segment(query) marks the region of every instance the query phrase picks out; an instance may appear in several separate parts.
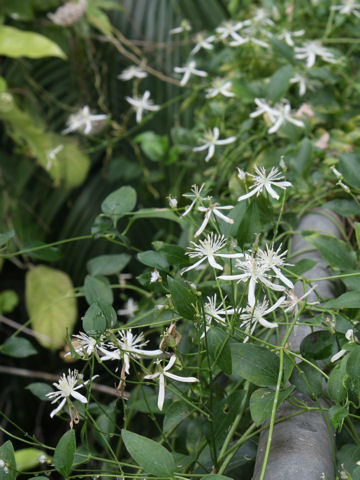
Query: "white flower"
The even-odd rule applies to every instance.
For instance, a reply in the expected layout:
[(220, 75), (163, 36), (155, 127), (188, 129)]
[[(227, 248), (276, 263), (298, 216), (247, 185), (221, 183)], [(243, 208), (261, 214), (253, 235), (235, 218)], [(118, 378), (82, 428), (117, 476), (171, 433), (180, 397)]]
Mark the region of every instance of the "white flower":
[(47, 158), (48, 160), (46, 165), (46, 169), (49, 170), (52, 166), (53, 163), (56, 158), (57, 154), (64, 149), (64, 145), (63, 144), (59, 144), (54, 148), (48, 151), (47, 154)]
[(67, 134), (77, 130), (87, 135), (91, 133), (96, 133), (99, 128), (99, 123), (101, 127), (107, 118), (107, 115), (103, 114), (96, 115), (92, 115), (88, 106), (83, 106), (79, 111), (74, 114), (70, 115), (67, 122), (68, 126), (65, 130), (63, 130), (62, 134)]
[(232, 85), (231, 81), (227, 81), (220, 78), (215, 78), (212, 84), (212, 87), (206, 89), (206, 98), (213, 98), (217, 96), (218, 95), (222, 95), (226, 97), (233, 97), (236, 95), (231, 91)]
[(215, 293), (212, 297), (208, 296), (207, 298), (208, 302), (204, 304), (205, 322), (206, 323), (205, 332), (203, 332), (200, 338), (203, 338), (210, 327), (213, 319), (215, 319), (219, 324), (225, 325), (226, 323), (224, 316), (228, 314), (233, 314), (235, 310), (231, 308), (229, 309), (224, 309), (224, 303), (225, 299), (216, 307), (217, 300), (217, 296)]
[(126, 96), (125, 99), (135, 108), (136, 114), (136, 122), (139, 123), (142, 121), (143, 112), (147, 110), (150, 111), (158, 111), (161, 107), (157, 105), (154, 105), (152, 100), (149, 100), (150, 95), (150, 91), (146, 90), (143, 95), (142, 97), (134, 97), (134, 98)]
[(181, 22), (180, 26), (176, 27), (175, 27), (169, 31), (169, 34), (172, 35), (182, 33), (186, 31), (191, 31), (192, 29), (192, 28), (188, 20), (184, 19)]
[(182, 215), (182, 217), (186, 216), (193, 208), (198, 201), (203, 201), (207, 198), (201, 196), (202, 191), (206, 184), (202, 184), (200, 188), (195, 184), (191, 186), (191, 191), (194, 193), (188, 193), (181, 195), (184, 197), (188, 198), (193, 199), (192, 203), (190, 205), (185, 211)]
[(68, 26), (72, 25), (78, 21), (82, 18), (86, 10), (87, 0), (81, 0), (77, 3), (73, 2), (68, 2), (61, 6), (53, 13), (48, 13), (47, 15), (50, 20), (54, 23), (60, 26)]
[[(287, 312), (292, 312), (296, 315), (297, 315), (299, 310), (299, 306), (298, 305), (304, 300), (314, 291), (317, 286), (318, 285), (315, 285), (308, 289), (306, 293), (299, 298), (296, 296), (294, 290), (291, 290), (287, 292), (287, 298), (283, 305), (285, 307), (284, 312), (289, 313)], [(317, 301), (313, 302), (306, 302), (310, 305), (314, 305), (320, 303)]]
[(242, 321), (240, 328), (245, 328), (245, 332), (247, 336), (244, 340), (244, 344), (248, 339), (248, 335), (252, 335), (254, 331), (258, 324), (259, 324), (266, 328), (275, 328), (279, 325), (275, 322), (271, 322), (267, 321), (264, 317), (273, 311), (281, 305), (286, 297), (281, 297), (274, 305), (268, 308), (268, 302), (265, 298), (262, 303), (255, 304), (257, 306), (249, 305), (246, 307), (245, 312), (240, 314), (240, 318)]
[(117, 314), (121, 316), (124, 315), (130, 318), (134, 316), (135, 313), (139, 308), (137, 303), (131, 296), (127, 301), (124, 309), (121, 309), (117, 310)]
[(154, 283), (161, 279), (161, 276), (156, 268), (151, 272), (150, 284), (153, 283)]
[(170, 195), (166, 198), (168, 198), (168, 200), (170, 208), (174, 208), (173, 209), (177, 208), (178, 204), (178, 202), (176, 198), (177, 197), (174, 197)]
[(258, 260), (259, 264), (264, 266), (268, 270), (272, 270), (276, 277), (282, 281), (286, 286), (292, 289), (294, 288), (293, 283), (286, 277), (282, 273), (279, 268), (280, 267), (292, 265), (288, 263), (285, 263), (283, 257), (287, 255), (287, 250), (279, 254), (281, 246), (275, 251), (266, 244), (266, 251), (259, 248), (256, 255)]
[(307, 68), (311, 68), (315, 63), (317, 55), (323, 59), (321, 60), (331, 63), (336, 63), (337, 61), (331, 51), (327, 49), (322, 46), (320, 41), (314, 40), (305, 42), (303, 47), (295, 47), (295, 58), (300, 59), (305, 59)]
[(202, 33), (198, 33), (195, 38), (196, 43), (195, 47), (191, 50), (190, 55), (194, 55), (200, 51), (202, 49), (208, 50), (212, 50), (215, 46), (211, 43), (215, 40), (216, 37), (214, 35), (207, 37)]
[[(355, 336), (354, 335), (353, 329), (349, 329), (345, 334), (345, 337), (348, 341), (348, 343), (355, 343), (356, 339), (357, 340)], [(341, 349), (341, 350), (332, 356), (330, 360), (332, 363), (336, 361), (347, 353), (347, 350)]]
[(241, 181), (245, 180), (247, 173), (248, 172), (246, 172), (239, 167), (237, 167), (238, 173), (238, 177)]
[(257, 168), (256, 166), (255, 170), (258, 175), (254, 175), (249, 173), (247, 175), (252, 177), (255, 183), (250, 187), (251, 191), (246, 194), (239, 197), (238, 201), (244, 200), (254, 195), (258, 195), (257, 196), (265, 190), (269, 193), (272, 198), (279, 199), (279, 196), (271, 186), (278, 187), (284, 189), (289, 186), (293, 185), (287, 181), (283, 181), (284, 178), (281, 174), (277, 168), (273, 167), (267, 175), (266, 171), (264, 167)]
[(6, 476), (9, 472), (9, 470), (7, 466), (5, 461), (4, 460), (0, 458), (0, 468), (3, 469), (3, 472)]
[(340, 14), (347, 15), (354, 14), (356, 17), (360, 18), (360, 12), (357, 10), (360, 9), (360, 4), (354, 3), (354, 0), (343, 0), (341, 5), (332, 6), (330, 7), (332, 10), (339, 11)]
[(97, 343), (96, 339), (89, 336), (83, 332), (80, 332), (79, 334), (71, 336), (77, 340), (73, 341), (72, 342), (74, 350), (77, 354), (83, 358), (86, 356), (90, 356), (96, 351)]
[(176, 360), (176, 356), (172, 355), (167, 365), (163, 368), (158, 364), (160, 371), (154, 374), (146, 375), (143, 379), (154, 379), (159, 377), (159, 386), (158, 401), (157, 405), (160, 411), (162, 410), (164, 402), (165, 396), (165, 376), (173, 380), (188, 383), (192, 383), (200, 381), (194, 377), (182, 377), (168, 372), (173, 366)]
[(174, 70), (177, 73), (182, 73), (184, 74), (180, 82), (181, 87), (182, 86), (186, 85), (191, 75), (194, 75), (202, 77), (205, 77), (209, 74), (205, 71), (204, 71), (196, 69), (196, 62), (191, 60), (188, 64), (183, 67), (175, 67)]
[[(68, 375), (63, 374), (60, 378), (58, 382), (52, 383), (59, 391), (51, 392), (47, 393), (46, 395), (49, 399), (53, 399), (52, 404), (57, 402), (61, 399), (60, 403), (50, 414), (51, 418), (59, 412), (64, 406), (66, 402), (70, 400), (70, 397), (72, 397), (84, 404), (88, 402), (86, 397), (76, 391), (86, 385), (89, 381), (84, 382), (82, 378), (79, 374), (77, 370), (71, 371), (69, 368)], [(97, 377), (97, 375), (93, 377), (92, 376), (92, 380)]]
[(219, 139), (220, 132), (218, 127), (215, 127), (212, 132), (210, 131), (206, 132), (203, 139), (201, 139), (205, 142), (202, 146), (195, 147), (191, 150), (196, 151), (202, 151), (207, 149), (208, 151), (207, 155), (204, 162), (208, 162), (213, 156), (215, 152), (215, 146), (220, 145), (224, 145), (229, 144), (235, 141), (237, 137), (233, 136), (223, 139)]
[(252, 307), (254, 307), (256, 301), (255, 294), (255, 288), (257, 283), (260, 282), (269, 288), (276, 291), (284, 291), (286, 287), (270, 282), (271, 276), (268, 272), (268, 269), (260, 259), (246, 252), (244, 260), (237, 260), (235, 264), (237, 269), (241, 269), (243, 273), (228, 275), (222, 275), (216, 278), (223, 280), (235, 280), (244, 282), (248, 282), (248, 304)]
[(295, 31), (288, 31), (286, 30), (281, 33), (278, 37), (280, 40), (284, 40), (288, 45), (292, 47), (295, 45), (293, 39), (293, 37), (299, 37), (304, 35), (305, 34), (305, 30), (303, 29)]
[(255, 14), (252, 18), (252, 24), (273, 26), (274, 24), (266, 10), (260, 7), (255, 9)]
[(249, 115), (252, 118), (265, 114), (267, 114), (272, 122), (274, 122), (276, 118), (276, 113), (275, 109), (268, 104), (266, 100), (259, 98), (255, 98), (255, 102), (257, 106), (257, 109)]
[(124, 69), (122, 73), (117, 76), (117, 78), (121, 80), (126, 81), (130, 80), (134, 78), (142, 79), (147, 77), (147, 73), (140, 68), (140, 67), (136, 65), (132, 65), (125, 69)]
[(195, 269), (201, 264), (207, 260), (212, 267), (218, 269), (223, 270), (223, 267), (216, 262), (215, 257), (230, 258), (239, 258), (243, 256), (243, 253), (228, 254), (224, 254), (218, 253), (226, 244), (226, 240), (223, 234), (222, 236), (215, 234), (211, 233), (206, 236), (206, 238), (199, 241), (199, 245), (194, 242), (190, 242), (195, 246), (187, 248), (190, 250), (186, 254), (191, 258), (196, 258), (201, 257), (198, 261), (192, 265), (181, 270), (181, 275), (190, 270)]
[(299, 85), (299, 95), (302, 96), (306, 93), (307, 87), (312, 90), (314, 89), (305, 76), (298, 73), (296, 73), (290, 80), (290, 84), (294, 84), (298, 83)]
[(283, 123), (288, 122), (293, 124), (303, 129), (304, 125), (303, 120), (296, 119), (292, 117), (291, 111), (291, 107), (287, 99), (282, 99), (281, 104), (280, 102), (276, 104), (272, 108), (272, 116), (276, 118), (273, 120), (269, 114), (269, 117), (274, 124), (269, 128), (268, 133), (271, 134), (276, 132), (280, 128)]
[(231, 42), (229, 42), (229, 45), (233, 47), (240, 46), (248, 42), (256, 44), (263, 47), (268, 48), (269, 44), (268, 43), (257, 38), (258, 32), (254, 29), (250, 27), (251, 28), (246, 28), (242, 33), (243, 36), (238, 35), (238, 38)]
[(217, 26), (216, 31), (219, 36), (219, 39), (223, 40), (227, 40), (229, 36), (230, 38), (234, 40), (238, 40), (242, 38), (237, 32), (245, 26), (250, 25), (250, 20), (246, 20), (241, 22), (226, 21), (221, 24), (222, 25), (218, 27)]
[(118, 333), (120, 337), (117, 342), (117, 347), (114, 343), (110, 342), (106, 345), (99, 347), (99, 349), (103, 355), (101, 358), (102, 361), (123, 359), (124, 365), (124, 372), (129, 375), (130, 365), (130, 358), (139, 358), (140, 356), (151, 357), (157, 357), (163, 353), (161, 349), (151, 350), (144, 350), (143, 348), (149, 342), (144, 340), (144, 336), (142, 332), (137, 335), (133, 335), (131, 329), (119, 331)]
[(205, 212), (204, 219), (200, 227), (197, 231), (194, 236), (196, 238), (203, 232), (209, 221), (212, 214), (220, 218), (227, 223), (232, 224), (234, 223), (234, 220), (227, 217), (219, 210), (231, 210), (235, 206), (221, 206), (217, 203), (211, 204), (207, 207), (201, 206), (197, 207), (200, 212)]

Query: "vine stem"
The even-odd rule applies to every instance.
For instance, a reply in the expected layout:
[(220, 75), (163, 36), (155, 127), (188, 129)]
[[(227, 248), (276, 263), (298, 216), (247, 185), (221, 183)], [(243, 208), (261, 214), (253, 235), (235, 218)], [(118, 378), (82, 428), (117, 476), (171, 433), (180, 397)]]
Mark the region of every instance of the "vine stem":
[(268, 461), (269, 457), (272, 440), (275, 422), (279, 396), (283, 370), (284, 354), (283, 348), (280, 351), (279, 370), (277, 382), (274, 399), (271, 416), (268, 435), (267, 443), (265, 452), (264, 459), (259, 480), (264, 480)]

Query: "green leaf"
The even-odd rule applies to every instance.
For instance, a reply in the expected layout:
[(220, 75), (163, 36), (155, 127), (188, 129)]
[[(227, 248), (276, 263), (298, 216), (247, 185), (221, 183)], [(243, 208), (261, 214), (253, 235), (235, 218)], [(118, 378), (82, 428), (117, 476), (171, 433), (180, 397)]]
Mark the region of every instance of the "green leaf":
[(240, 202), (233, 208), (227, 216), (235, 222), (230, 224), (220, 219), (219, 224), (221, 233), (227, 237), (232, 237), (236, 238), (239, 228), (247, 207), (246, 202)]
[(83, 318), (83, 328), (86, 333), (91, 336), (98, 336), (102, 334), (107, 328), (115, 328), (117, 324), (117, 316), (115, 311), (111, 305), (107, 303), (99, 301), (96, 301), (90, 305)]
[(247, 201), (247, 207), (240, 224), (238, 231), (238, 241), (241, 246), (248, 242), (252, 243), (254, 239), (254, 235), (266, 231), (271, 225), (271, 220), (273, 217), (272, 209), (270, 203), (264, 198), (257, 198), (251, 197), (249, 204)]
[(182, 281), (173, 279), (169, 275), (167, 278), (168, 283), (168, 287), (176, 310), (180, 315), (188, 319), (193, 319), (195, 312), (195, 306), (197, 302), (197, 298), (192, 291), (190, 286), (186, 286), (186, 284)]
[(323, 208), (331, 210), (340, 215), (345, 216), (349, 216), (360, 215), (360, 206), (356, 204), (357, 203), (353, 200), (340, 199), (337, 199), (327, 202), (323, 205)]
[(218, 474), (209, 474), (202, 477), (201, 476), (202, 480), (233, 480), (231, 479), (233, 478)]
[(231, 352), (227, 334), (224, 330), (218, 327), (211, 327), (206, 334), (206, 338), (209, 354), (213, 361), (217, 360), (216, 361), (217, 365), (229, 376), (232, 372), (232, 363)]
[(221, 449), (227, 435), (227, 434), (239, 411), (246, 395), (244, 390), (238, 390), (227, 396), (215, 404), (212, 410), (213, 426), (213, 433), (216, 446)]
[[(32, 251), (27, 252), (27, 256), (38, 259), (50, 262), (59, 260), (62, 256), (61, 251), (56, 247), (49, 247), (38, 250)], [(31, 249), (46, 245), (46, 243), (39, 241), (33, 241), (30, 243), (25, 244), (23, 248), (24, 250)]]
[(290, 382), (302, 393), (311, 397), (311, 398), (315, 398), (322, 394), (322, 380), (323, 378), (320, 372), (306, 362), (300, 362), (294, 369), (290, 378)]
[(289, 87), (291, 78), (293, 73), (293, 69), (291, 65), (286, 65), (277, 70), (272, 76), (267, 86), (267, 91), (266, 98), (271, 101), (276, 102), (280, 100), (284, 95), (287, 91)]
[(134, 141), (140, 144), (141, 148), (147, 157), (152, 160), (158, 162), (164, 158), (169, 148), (169, 140), (167, 136), (162, 136), (158, 135), (151, 131), (146, 131), (135, 137)]
[(343, 241), (335, 237), (307, 231), (302, 232), (302, 234), (309, 243), (319, 250), (324, 259), (330, 264), (330, 266), (339, 268), (343, 270), (348, 269), (356, 269), (357, 265), (355, 253), (349, 245)]
[(0, 458), (4, 461), (7, 468), (9, 472), (5, 473), (3, 468), (0, 469), (0, 480), (15, 480), (16, 478), (17, 472), (14, 450), (12, 443), (8, 440), (0, 446)]
[(348, 387), (348, 376), (346, 372), (346, 364), (349, 356), (347, 355), (341, 359), (341, 361), (337, 362), (335, 366), (331, 372), (329, 378), (327, 385), (327, 389), (330, 397), (334, 402), (338, 404), (343, 402), (346, 398)]
[(105, 255), (101, 255), (97, 257), (93, 258), (87, 262), (87, 268), (91, 276), (102, 275), (110, 275), (117, 274), (122, 271), (129, 262), (131, 258), (131, 256), (127, 254), (109, 254)]
[(274, 37), (270, 39), (270, 42), (274, 48), (274, 50), (291, 63), (295, 62), (294, 61), (294, 54), (293, 49), (289, 47), (286, 43)]
[(164, 434), (172, 430), (191, 414), (191, 410), (189, 406), (179, 401), (176, 401), (170, 404), (169, 408), (166, 409), (163, 424), (163, 428)]
[(360, 223), (358, 222), (354, 222), (356, 238), (358, 249), (360, 249)]
[[(251, 416), (255, 424), (258, 426), (264, 423), (267, 418), (271, 416), (275, 395), (275, 391), (268, 388), (260, 388), (253, 392), (250, 398), (250, 410)], [(278, 407), (282, 404), (287, 397), (292, 393), (295, 388), (294, 386), (289, 386), (284, 390), (279, 392), (278, 403)]]
[(73, 286), (69, 276), (62, 271), (41, 265), (33, 268), (26, 273), (26, 306), (30, 317), (33, 330), (43, 336), (37, 337), (38, 342), (44, 347), (54, 350), (61, 347), (65, 341), (67, 333), (71, 334), (75, 323), (77, 319), (77, 309), (76, 300), (73, 293)]
[(348, 356), (346, 366), (346, 372), (349, 377), (353, 380), (356, 379), (360, 379), (360, 371), (359, 367), (360, 357), (360, 348), (358, 345), (358, 347), (353, 350), (352, 350)]
[(279, 368), (279, 358), (272, 352), (260, 346), (244, 343), (231, 343), (232, 363), (232, 367), (233, 373), (237, 374), (254, 384), (258, 386), (269, 386), (276, 385), (277, 383)]
[(18, 296), (16, 292), (12, 290), (5, 290), (1, 292), (0, 293), (0, 313), (2, 314), (12, 312), (14, 308), (18, 305), (19, 300)]
[(313, 156), (313, 149), (312, 142), (308, 138), (304, 138), (301, 143), (298, 149), (295, 157), (293, 162), (291, 162), (293, 167), (300, 175), (304, 175), (304, 174), (311, 165)]
[(75, 431), (71, 429), (64, 434), (60, 439), (56, 447), (53, 460), (56, 470), (66, 478), (70, 473), (72, 468), (76, 447)]
[(38, 398), (43, 401), (52, 401), (45, 395), (48, 393), (52, 392), (53, 390), (51, 386), (45, 383), (39, 382), (35, 382), (26, 386), (25, 389), (29, 390)]
[(300, 349), (301, 353), (304, 357), (313, 359), (318, 360), (323, 359), (321, 360), (327, 359), (337, 352), (338, 349), (335, 335), (332, 335), (329, 331), (323, 330), (325, 331), (317, 331), (313, 332), (305, 337), (301, 343)]
[(154, 475), (162, 477), (172, 477), (175, 470), (175, 463), (172, 454), (164, 447), (159, 443), (147, 438), (129, 431), (122, 428), (121, 435), (125, 445), (129, 453), (136, 463), (147, 472)]
[(97, 301), (101, 301), (109, 304), (113, 304), (113, 293), (109, 282), (107, 278), (103, 277), (100, 278), (89, 275), (86, 275), (84, 283), (84, 289), (85, 297), (89, 305)]
[(0, 28), (0, 55), (16, 58), (20, 57), (39, 58), (53, 56), (65, 59), (66, 55), (65, 54), (56, 43), (44, 36), (37, 33), (24, 31), (9, 26), (1, 25)]
[(161, 252), (157, 252), (152, 250), (147, 251), (141, 252), (137, 254), (137, 259), (142, 263), (150, 267), (156, 268), (160, 270), (164, 270), (168, 269), (169, 265), (165, 254)]
[(173, 212), (167, 208), (143, 208), (145, 209), (140, 209), (132, 214), (132, 218), (136, 219), (147, 218), (156, 218), (168, 220), (180, 223), (181, 219)]
[(347, 308), (360, 308), (360, 298), (359, 291), (351, 291), (345, 293), (334, 299), (329, 300), (322, 305), (326, 308), (336, 308), (340, 309)]
[(349, 184), (354, 186), (360, 189), (360, 176), (359, 167), (360, 157), (355, 153), (343, 153), (345, 154), (340, 154), (338, 168), (344, 177), (344, 178)]
[(1, 247), (7, 244), (9, 240), (13, 238), (15, 235), (15, 231), (13, 230), (11, 230), (5, 233), (1, 233), (0, 236), (0, 247)]
[(302, 259), (292, 266), (287, 266), (287, 269), (296, 275), (301, 275), (307, 272), (313, 268), (317, 263), (317, 261), (308, 259)]
[(329, 409), (329, 414), (330, 422), (332, 426), (335, 430), (337, 429), (341, 430), (343, 423), (345, 419), (349, 414), (349, 407), (348, 405), (344, 406), (340, 406), (337, 405), (333, 406)]
[(351, 480), (357, 480), (354, 475), (354, 471), (358, 469), (356, 463), (360, 457), (360, 446), (353, 444), (344, 444), (336, 454), (337, 460), (337, 465), (342, 466), (341, 469), (344, 468), (350, 475)]
[(0, 347), (0, 352), (5, 355), (17, 358), (26, 358), (32, 355), (37, 354), (37, 350), (33, 346), (30, 341), (24, 338), (18, 337), (9, 337)]
[(16, 466), (18, 471), (27, 471), (32, 470), (39, 465), (40, 461), (40, 457), (45, 455), (46, 458), (50, 461), (51, 459), (41, 450), (33, 448), (26, 448), (15, 451), (15, 456)]
[(117, 221), (126, 214), (132, 211), (136, 204), (137, 197), (136, 192), (132, 187), (128, 186), (124, 186), (108, 195), (102, 203), (101, 208), (103, 214), (111, 218), (115, 226)]

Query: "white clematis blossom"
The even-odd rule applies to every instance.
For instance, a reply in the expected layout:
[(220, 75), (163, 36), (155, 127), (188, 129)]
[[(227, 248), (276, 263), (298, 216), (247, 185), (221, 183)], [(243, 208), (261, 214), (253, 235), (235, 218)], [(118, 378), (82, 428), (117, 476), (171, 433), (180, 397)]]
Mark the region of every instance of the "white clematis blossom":
[(275, 322), (270, 322), (264, 318), (264, 317), (278, 308), (284, 301), (285, 297), (283, 296), (273, 305), (270, 308), (268, 307), (269, 303), (265, 298), (262, 303), (258, 303), (254, 306), (248, 305), (245, 310), (244, 313), (240, 313), (240, 318), (242, 321), (239, 328), (244, 328), (247, 336), (244, 340), (244, 343), (248, 341), (249, 335), (252, 335), (254, 331), (258, 324), (266, 328), (270, 328), (270, 329), (278, 327), (278, 324)]
[(198, 382), (199, 380), (194, 377), (184, 377), (173, 374), (168, 371), (174, 366), (176, 360), (176, 356), (172, 355), (167, 365), (163, 369), (160, 365), (160, 361), (156, 362), (158, 363), (159, 371), (154, 374), (145, 375), (144, 379), (152, 380), (159, 377), (159, 387), (158, 400), (157, 405), (160, 411), (162, 410), (165, 398), (165, 376), (173, 380), (181, 382), (190, 383)]
[(224, 80), (220, 78), (215, 78), (212, 84), (212, 87), (206, 89), (206, 98), (213, 98), (217, 96), (217, 95), (221, 95), (227, 97), (234, 97), (235, 95), (231, 90), (232, 86), (232, 82), (230, 81)]
[(236, 140), (236, 136), (232, 136), (225, 139), (219, 139), (220, 131), (218, 127), (215, 127), (212, 132), (210, 131), (204, 134), (203, 142), (205, 142), (202, 146), (194, 147), (192, 150), (196, 152), (198, 151), (209, 150), (205, 158), (205, 162), (207, 162), (214, 156), (215, 150), (215, 146), (220, 145), (226, 145), (232, 143)]
[(151, 350), (144, 350), (143, 347), (147, 345), (148, 341), (144, 341), (144, 336), (142, 332), (137, 335), (133, 334), (131, 329), (127, 330), (122, 330), (118, 332), (120, 338), (117, 340), (117, 346), (111, 342), (108, 345), (100, 346), (99, 349), (102, 354), (101, 359), (102, 361), (113, 360), (119, 360), (123, 359), (124, 365), (124, 372), (129, 375), (130, 367), (130, 358), (139, 358), (140, 356), (149, 357), (157, 357), (163, 353), (161, 349)]
[(180, 82), (180, 86), (185, 86), (189, 80), (191, 75), (194, 75), (202, 77), (205, 77), (209, 74), (205, 71), (196, 69), (196, 62), (191, 60), (188, 64), (183, 67), (175, 67), (174, 70), (177, 73), (183, 73), (183, 76)]
[(264, 266), (266, 270), (272, 270), (276, 277), (284, 283), (288, 287), (291, 289), (295, 288), (293, 284), (288, 278), (284, 276), (279, 267), (289, 266), (293, 264), (285, 263), (283, 257), (287, 255), (287, 250), (281, 253), (280, 254), (281, 244), (276, 251), (272, 248), (267, 245), (266, 247), (266, 251), (259, 248), (256, 255), (258, 260), (259, 264)]
[[(244, 256), (244, 260), (236, 260), (236, 268), (242, 271), (242, 273), (229, 275), (222, 275), (216, 278), (223, 280), (226, 280), (248, 282), (248, 305), (253, 308), (256, 302), (255, 292), (256, 284), (260, 282), (269, 288), (276, 291), (283, 291), (287, 289), (284, 286), (276, 284), (271, 281), (272, 276), (269, 272), (270, 269), (256, 256), (255, 257), (251, 254), (245, 252)], [(288, 282), (291, 282), (287, 279)]]
[(210, 219), (211, 215), (216, 216), (224, 221), (229, 224), (233, 224), (234, 220), (227, 217), (220, 210), (230, 210), (235, 207), (231, 205), (227, 206), (221, 206), (217, 203), (210, 203), (209, 207), (199, 206), (198, 211), (205, 213), (204, 219), (200, 227), (197, 231), (194, 236), (196, 238), (203, 232), (207, 225)]
[(294, 118), (291, 113), (291, 107), (287, 99), (283, 99), (278, 103), (271, 107), (266, 101), (262, 99), (256, 98), (255, 102), (258, 108), (250, 114), (251, 119), (263, 114), (266, 114), (273, 125), (269, 128), (268, 133), (272, 134), (278, 130), (284, 122), (289, 122), (299, 127), (304, 128), (304, 123), (300, 120)]
[(136, 112), (136, 122), (139, 123), (141, 122), (144, 111), (158, 111), (161, 107), (158, 105), (154, 105), (152, 100), (150, 100), (150, 91), (146, 90), (142, 97), (124, 97), (134, 108)]
[(303, 29), (295, 31), (290, 31), (284, 30), (278, 37), (278, 39), (283, 40), (291, 47), (293, 47), (295, 44), (293, 40), (293, 37), (299, 37), (304, 35), (305, 34), (305, 30)]
[(360, 18), (360, 12), (358, 11), (360, 8), (360, 4), (354, 2), (356, 1), (352, 0), (343, 0), (341, 5), (330, 6), (331, 10), (337, 11), (341, 14), (345, 15), (349, 15), (353, 14), (357, 17)]
[(211, 199), (211, 197), (203, 197), (202, 198), (201, 193), (205, 186), (205, 184), (203, 184), (199, 187), (196, 184), (192, 185), (191, 190), (194, 193), (187, 193), (182, 195), (182, 196), (193, 200), (192, 201), (191, 203), (186, 209), (182, 216), (183, 217), (189, 214), (190, 212), (194, 207), (197, 202), (201, 202), (207, 199)]
[[(354, 333), (353, 329), (346, 330), (345, 337), (348, 341), (348, 343), (354, 343), (358, 340), (357, 339), (354, 335)], [(341, 350), (332, 356), (330, 360), (332, 363), (336, 361), (342, 357), (347, 353), (347, 350), (341, 349)]]
[[(45, 396), (52, 400), (52, 404), (57, 402), (61, 399), (60, 403), (50, 414), (51, 418), (55, 416), (64, 406), (67, 401), (70, 401), (70, 396), (84, 404), (88, 402), (86, 397), (79, 393), (77, 390), (81, 388), (87, 384), (90, 380), (84, 382), (82, 378), (79, 374), (77, 370), (72, 371), (69, 368), (68, 375), (63, 374), (60, 378), (58, 382), (54, 382), (53, 384), (59, 391), (49, 392)], [(92, 376), (92, 380), (98, 376), (99, 375)]]
[(220, 26), (216, 28), (216, 31), (219, 36), (219, 39), (224, 40), (228, 40), (226, 39), (230, 38), (235, 41), (236, 41), (243, 38), (238, 34), (239, 29), (240, 30), (245, 26), (247, 26), (251, 24), (251, 20), (244, 20), (246, 21), (235, 22), (231, 21), (227, 21), (223, 22)]
[(122, 73), (117, 76), (117, 78), (124, 81), (128, 81), (134, 79), (134, 78), (141, 79), (146, 78), (148, 74), (144, 71), (139, 66), (135, 65), (131, 65), (122, 71)]
[(247, 173), (247, 175), (253, 178), (254, 184), (250, 188), (250, 192), (239, 197), (237, 201), (241, 201), (255, 195), (257, 196), (265, 190), (269, 193), (272, 198), (278, 199), (280, 198), (276, 191), (272, 187), (277, 187), (282, 189), (286, 189), (286, 187), (292, 186), (291, 182), (285, 181), (283, 176), (276, 167), (272, 168), (268, 174), (264, 167), (256, 167), (255, 171), (257, 175)]
[(89, 106), (83, 106), (79, 111), (75, 113), (70, 115), (67, 121), (68, 127), (61, 132), (65, 135), (75, 131), (79, 131), (87, 135), (98, 132), (99, 125), (102, 126), (107, 118), (107, 115), (101, 114), (95, 115), (91, 114)]
[(212, 43), (216, 38), (214, 35), (207, 37), (202, 33), (198, 33), (195, 37), (195, 41), (197, 42), (194, 48), (191, 50), (190, 55), (194, 55), (200, 51), (202, 49), (208, 50), (212, 50), (214, 47), (213, 43)]
[(225, 309), (224, 306), (224, 302), (226, 298), (217, 306), (217, 294), (214, 294), (212, 297), (208, 296), (207, 301), (204, 305), (205, 321), (206, 327), (205, 325), (205, 330), (202, 334), (200, 338), (203, 338), (210, 327), (213, 319), (217, 322), (223, 325), (227, 324), (226, 323), (226, 319), (223, 317), (229, 314), (233, 314), (235, 310), (231, 308)]
[(200, 259), (192, 265), (181, 270), (181, 275), (190, 270), (195, 269), (200, 265), (207, 260), (209, 262), (210, 266), (216, 269), (223, 270), (222, 266), (216, 262), (215, 257), (230, 258), (238, 258), (243, 257), (244, 254), (240, 253), (230, 254), (218, 253), (221, 249), (225, 247), (226, 241), (224, 235), (220, 236), (212, 232), (205, 237), (205, 239), (199, 241), (199, 245), (192, 241), (193, 247), (188, 248), (189, 252), (185, 253), (191, 258), (196, 258), (200, 257)]
[(303, 47), (295, 47), (295, 58), (302, 60), (306, 60), (306, 67), (310, 68), (314, 66), (316, 59), (316, 57), (320, 57), (323, 61), (331, 63), (336, 63), (337, 61), (333, 53), (329, 50), (323, 47), (320, 41), (316, 40), (311, 40), (313, 41), (308, 41), (303, 44)]

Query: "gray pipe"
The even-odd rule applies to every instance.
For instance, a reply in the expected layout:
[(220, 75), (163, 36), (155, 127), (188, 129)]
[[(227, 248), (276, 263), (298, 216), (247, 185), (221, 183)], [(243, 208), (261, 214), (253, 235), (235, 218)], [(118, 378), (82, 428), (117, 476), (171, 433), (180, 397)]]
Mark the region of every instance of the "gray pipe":
[[(271, 448), (266, 471), (265, 480), (335, 480), (333, 457), (333, 438), (329, 437), (329, 432), (321, 412), (317, 411), (311, 411), (304, 414), (296, 416), (275, 425), (273, 433)], [(318, 209), (303, 216), (297, 230), (313, 230), (319, 233), (340, 237), (340, 219), (331, 211)], [(291, 254), (307, 250), (291, 258), (291, 262), (294, 263), (302, 259), (312, 259), (318, 262), (313, 268), (303, 275), (307, 278), (321, 278), (329, 275), (329, 270), (319, 251), (315, 249), (300, 235), (296, 234), (293, 238)], [(268, 438), (268, 428), (260, 436), (253, 480), (259, 480)], [(312, 330), (307, 326), (297, 325), (289, 339), (292, 351), (299, 351), (301, 342)], [(322, 298), (330, 298), (334, 296), (332, 281), (317, 282), (316, 290)], [(296, 408), (286, 402), (277, 410), (277, 419), (297, 412)], [(310, 406), (319, 406), (306, 396), (300, 393), (296, 393), (296, 397)], [(303, 283), (298, 281), (295, 286), (295, 293), (299, 298), (304, 294)], [(309, 302), (318, 300), (316, 295), (313, 291), (308, 297)]]

